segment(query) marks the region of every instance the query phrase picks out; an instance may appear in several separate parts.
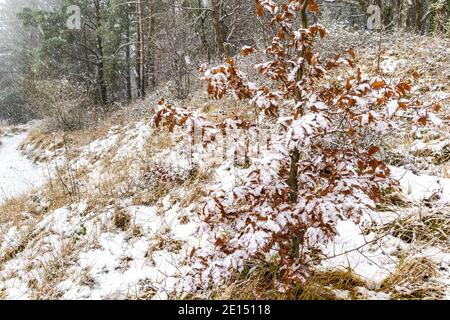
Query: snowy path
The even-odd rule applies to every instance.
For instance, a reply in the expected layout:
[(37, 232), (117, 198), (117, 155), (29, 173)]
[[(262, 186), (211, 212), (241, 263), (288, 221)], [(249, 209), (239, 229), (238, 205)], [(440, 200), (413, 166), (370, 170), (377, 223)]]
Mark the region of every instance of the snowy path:
[(20, 195), (42, 184), (46, 179), (46, 174), (43, 169), (33, 165), (32, 162), (21, 155), (18, 149), (19, 145), (27, 137), (27, 131), (13, 136), (6, 136), (1, 138), (0, 151), (0, 203), (6, 199)]

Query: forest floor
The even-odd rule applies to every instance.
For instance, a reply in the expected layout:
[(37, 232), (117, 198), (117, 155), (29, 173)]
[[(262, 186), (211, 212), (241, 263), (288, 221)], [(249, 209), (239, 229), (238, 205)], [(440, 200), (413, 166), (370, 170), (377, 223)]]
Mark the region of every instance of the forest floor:
[[(173, 289), (185, 267), (184, 260), (195, 245), (208, 245), (199, 228), (198, 212), (201, 201), (215, 182), (224, 180), (231, 186), (238, 185), (247, 172), (246, 168), (213, 156), (207, 158), (193, 171), (191, 158), (183, 153), (182, 134), (175, 132), (173, 137), (150, 126), (150, 116), (132, 121), (121, 115), (99, 127), (71, 133), (51, 132), (42, 124), (3, 129), (0, 134), (0, 187), (4, 191), (0, 195), (0, 298), (13, 299), (165, 299), (174, 297)], [(305, 284), (298, 299), (450, 299), (450, 130), (445, 125), (439, 128), (426, 127), (412, 134), (407, 126), (384, 144), (385, 156), (391, 167), (392, 175), (400, 181), (401, 192), (386, 195), (377, 209), (376, 215), (364, 216), (361, 225), (343, 221), (338, 225), (339, 237), (323, 247), (324, 257), (316, 266), (310, 281)], [(389, 77), (396, 78), (417, 70), (423, 75), (413, 90), (426, 99), (442, 99), (444, 107), (440, 112), (444, 118), (450, 115), (449, 95), (450, 59), (450, 44), (438, 38), (415, 37), (414, 42), (406, 36), (392, 44), (386, 43), (380, 59), (382, 71)], [(246, 275), (237, 275), (233, 281), (199, 293), (200, 298), (285, 298), (273, 290), (273, 280), (266, 275), (275, 265), (255, 265)], [(367, 46), (361, 53), (360, 63), (369, 75), (377, 70), (376, 46)], [(202, 95), (184, 103), (219, 117), (213, 101)], [(229, 101), (224, 100), (222, 106), (237, 107)]]

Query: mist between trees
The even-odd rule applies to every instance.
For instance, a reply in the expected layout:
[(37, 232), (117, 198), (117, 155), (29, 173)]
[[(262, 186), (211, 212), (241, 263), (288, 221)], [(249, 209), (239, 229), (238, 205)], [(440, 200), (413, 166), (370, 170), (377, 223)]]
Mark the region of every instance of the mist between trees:
[[(157, 87), (168, 86), (174, 98), (183, 99), (193, 94), (200, 86), (198, 69), (205, 62), (212, 64), (238, 53), (242, 46), (265, 47), (273, 34), (266, 26), (266, 17), (259, 17), (256, 12), (254, 1), (229, 0), (5, 0), (0, 3), (0, 118), (14, 123), (27, 121), (34, 118), (55, 118), (56, 126), (68, 130), (80, 128), (112, 111), (124, 106), (153, 92)], [(368, 9), (370, 5), (380, 6), (383, 31), (396, 32), (401, 29), (421, 33), (448, 33), (450, 29), (450, 0), (319, 0), (321, 6), (320, 19), (322, 23), (340, 21), (346, 26), (358, 30), (367, 29)], [(73, 18), (70, 8), (79, 8), (81, 20), (78, 28), (68, 28), (68, 19)]]

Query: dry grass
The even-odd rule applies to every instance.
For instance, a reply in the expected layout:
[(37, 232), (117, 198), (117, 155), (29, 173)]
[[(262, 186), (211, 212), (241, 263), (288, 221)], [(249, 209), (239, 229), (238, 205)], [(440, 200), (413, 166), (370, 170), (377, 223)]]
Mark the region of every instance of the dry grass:
[[(173, 143), (163, 132), (154, 135), (142, 155), (134, 155), (118, 160), (114, 159), (115, 151), (109, 152), (97, 160), (102, 174), (101, 178), (93, 181), (88, 167), (84, 166), (75, 171), (71, 166), (64, 165), (59, 168), (57, 174), (46, 184), (40, 188), (37, 194), (10, 199), (0, 206), (0, 222), (11, 222), (18, 227), (28, 223), (32, 224), (37, 223), (44, 214), (84, 200), (87, 204), (87, 209), (91, 211), (99, 211), (110, 205), (120, 208), (122, 200), (131, 199), (134, 205), (153, 205), (178, 188), (182, 202), (188, 205), (203, 195), (203, 185), (210, 180), (210, 173), (199, 170), (192, 170), (188, 176), (176, 177), (172, 180), (159, 181), (152, 163), (147, 160), (153, 155), (163, 150)], [(37, 130), (30, 133), (29, 140), (36, 145), (43, 148), (47, 148), (49, 139), (45, 133), (41, 135), (42, 131)], [(46, 203), (45, 208), (39, 208), (39, 199), (44, 199)], [(117, 220), (117, 228), (126, 228), (125, 224)], [(25, 221), (24, 216), (32, 215), (34, 219), (29, 222)], [(186, 189), (192, 192), (181, 192)], [(74, 154), (71, 159), (77, 159)], [(70, 149), (75, 149), (71, 144)]]
[(134, 290), (131, 292), (129, 292), (127, 299), (132, 300), (152, 300), (157, 292), (152, 283), (148, 280), (141, 280), (138, 285), (139, 289), (140, 290)]
[[(77, 202), (79, 199), (77, 191), (71, 188), (71, 180), (76, 183), (83, 178), (86, 173), (84, 169), (71, 173), (67, 172), (67, 167), (64, 166), (52, 179), (38, 189), (25, 195), (8, 199), (0, 205), (0, 223), (6, 226), (15, 226), (20, 229), (26, 226), (29, 230), (33, 230), (35, 226), (42, 218), (45, 214)], [(34, 233), (29, 233), (24, 235), (19, 246), (11, 250), (4, 252), (0, 259), (0, 265), (14, 258), (28, 246), (38, 235)]]
[(182, 247), (182, 242), (178, 240), (172, 238), (166, 235), (160, 234), (155, 237), (156, 243), (151, 249), (152, 252), (155, 251), (165, 250), (171, 252), (178, 252)]
[(145, 143), (143, 155), (147, 159), (164, 150), (170, 150), (174, 145), (175, 147), (176, 140), (168, 134), (163, 129), (159, 130), (155, 130), (153, 136)]
[(7, 250), (4, 252), (2, 256), (0, 256), (0, 266), (5, 263), (13, 259), (26, 248), (26, 243), (32, 238), (29, 236), (27, 236), (26, 239), (22, 239), (22, 241), (20, 245), (13, 249)]
[(128, 212), (121, 210), (117, 212), (116, 212), (114, 216), (114, 223), (115, 227), (123, 231), (127, 231), (130, 228), (131, 224), (131, 218)]
[(19, 148), (23, 151), (28, 150), (28, 156), (34, 163), (47, 163), (56, 157), (64, 155), (66, 146), (70, 146), (74, 153), (82, 147), (98, 139), (106, 137), (111, 128), (122, 128), (126, 126), (127, 122), (127, 118), (125, 113), (115, 113), (109, 115), (105, 118), (91, 126), (73, 131), (51, 130), (46, 128), (45, 123), (30, 130), (28, 135)]
[(182, 207), (186, 207), (190, 205), (199, 201), (199, 199), (207, 195), (207, 186), (212, 180), (213, 175), (211, 167), (209, 170), (194, 168), (189, 175), (182, 185), (181, 188), (185, 191), (183, 195), (179, 200)]
[(217, 287), (212, 289), (211, 294), (211, 299), (226, 300), (230, 299), (241, 300), (281, 300), (285, 299), (286, 295), (279, 292), (276, 288), (276, 283), (279, 272), (279, 266), (275, 263), (270, 263), (260, 264), (237, 275), (224, 287)]
[(448, 165), (446, 165), (442, 166), (442, 176), (447, 179), (450, 179), (450, 164)]
[(410, 202), (403, 193), (397, 191), (389, 190), (382, 190), (382, 197), (381, 202), (377, 205), (377, 209), (380, 211), (391, 211), (393, 207), (399, 208), (404, 208), (409, 206)]
[[(415, 71), (419, 71), (424, 85), (424, 90), (428, 85), (437, 84), (442, 85), (444, 90), (450, 91), (450, 86), (448, 79), (450, 72), (450, 57), (446, 51), (449, 46), (450, 40), (441, 37), (417, 35), (412, 33), (405, 32), (393, 38), (389, 33), (384, 34), (382, 38), (381, 49), (381, 59), (392, 58), (400, 62), (397, 66), (395, 73), (395, 77), (407, 78)], [(364, 47), (357, 50), (358, 62), (367, 67), (366, 71), (375, 74), (377, 73), (377, 59), (372, 58), (378, 53), (378, 46), (373, 46), (368, 43)]]
[(36, 163), (45, 162), (52, 160), (48, 157), (47, 152), (55, 153), (55, 156), (62, 154), (62, 149), (64, 145), (64, 141), (62, 139), (57, 133), (52, 133), (41, 128), (37, 127), (30, 130), (26, 139), (22, 143), (19, 147), (21, 151), (25, 151), (26, 147), (30, 151), (28, 155), (32, 161)]
[(317, 271), (311, 274), (307, 279), (305, 283), (298, 284), (290, 294), (282, 293), (278, 290), (276, 285), (280, 277), (279, 267), (274, 263), (265, 263), (257, 266), (239, 275), (234, 279), (224, 288), (217, 288), (213, 290), (212, 297), (213, 299), (262, 300), (341, 300), (333, 291), (338, 290), (348, 291), (351, 298), (355, 299), (359, 298), (358, 287), (367, 287), (367, 283), (357, 276), (350, 270), (339, 270)]
[[(14, 226), (18, 228), (25, 226), (34, 227), (35, 224), (39, 222), (45, 212), (40, 208), (36, 200), (30, 195), (21, 196), (9, 199), (0, 205), (0, 224), (11, 227)], [(18, 254), (24, 250), (29, 242), (32, 241), (35, 236), (32, 232), (23, 236), (19, 245), (4, 252), (0, 256), (0, 266), (4, 263), (15, 258)]]
[(392, 299), (442, 299), (443, 297), (444, 290), (434, 279), (439, 273), (435, 263), (424, 257), (418, 257), (416, 258), (406, 258), (401, 261), (396, 271), (387, 278), (384, 281), (381, 286), (381, 290), (392, 294)]
[(450, 208), (436, 208), (432, 209), (418, 208), (419, 213), (410, 213), (405, 216), (388, 223), (381, 228), (381, 232), (389, 232), (394, 236), (408, 243), (418, 242), (430, 245), (442, 244), (447, 245), (450, 233)]
[[(11, 200), (0, 206), (0, 216), (6, 225), (11, 226), (13, 225), (19, 229), (26, 226), (30, 230), (34, 230), (35, 225), (39, 222), (44, 215), (44, 211), (36, 212), (36, 203), (33, 202), (29, 196), (27, 197), (21, 197)], [(20, 243), (16, 246), (4, 251), (0, 256), (0, 267), (5, 263), (13, 259), (22, 252), (39, 237), (39, 234), (35, 232), (31, 232), (21, 235)]]
[(24, 217), (23, 213), (36, 213), (36, 203), (32, 201), (31, 196), (22, 196), (8, 199), (0, 205), (0, 223), (5, 224), (9, 222), (17, 226), (24, 221)]
[(66, 270), (70, 267), (71, 257), (75, 255), (77, 251), (76, 248), (75, 240), (72, 241), (64, 245), (58, 253), (48, 261), (39, 265), (34, 265), (32, 269), (39, 270), (39, 272), (33, 279), (29, 281), (28, 286), (29, 286), (32, 299), (60, 299), (62, 296), (62, 292), (57, 289), (56, 285), (67, 278)]
[[(171, 184), (163, 183), (158, 183), (160, 190), (147, 183), (153, 169), (146, 160), (158, 152), (167, 149), (173, 142), (162, 132), (154, 135), (147, 145), (142, 155), (132, 155), (121, 160), (114, 160), (115, 150), (111, 150), (99, 159), (91, 159), (91, 164), (96, 161), (101, 167), (102, 177), (94, 182), (90, 177), (90, 168), (85, 166), (75, 170), (70, 166), (64, 165), (60, 167), (50, 181), (39, 189), (38, 195), (40, 199), (45, 199), (48, 204), (44, 209), (38, 210), (39, 205), (31, 195), (10, 199), (0, 206), (0, 222), (11, 222), (18, 227), (24, 224), (24, 214), (30, 214), (38, 220), (44, 214), (77, 202), (83, 200), (87, 202), (89, 210), (100, 210), (111, 204), (112, 199), (119, 203), (121, 199), (132, 198), (135, 204), (141, 204), (150, 205), (175, 188), (181, 186), (185, 181), (175, 181)], [(58, 135), (62, 133), (50, 133), (40, 128), (31, 131), (27, 140), (21, 147), (31, 143), (35, 150), (41, 150), (38, 154), (43, 154), (43, 150), (54, 151), (69, 145), (71, 155), (63, 154), (64, 157), (75, 160), (77, 147), (100, 136), (107, 135), (109, 123), (102, 128), (93, 128), (89, 133), (85, 132), (64, 133), (64, 138)], [(202, 180), (206, 180), (205, 176), (198, 173), (187, 179), (193, 184), (197, 184)], [(39, 161), (44, 159), (35, 158)]]
[[(441, 150), (437, 151), (433, 151), (432, 149), (428, 148), (423, 149), (415, 151), (413, 154), (416, 157), (422, 158), (426, 158), (430, 159), (431, 163), (436, 166), (446, 165), (444, 164), (450, 163), (450, 143), (449, 145), (445, 145)], [(426, 143), (425, 140), (424, 143)]]
[(151, 173), (145, 178), (145, 186), (143, 186), (132, 195), (132, 201), (133, 205), (140, 205), (151, 206), (155, 205), (176, 188), (182, 184), (182, 180), (178, 178), (174, 178), (173, 180), (158, 179), (158, 177), (154, 177)]
[(450, 144), (448, 144), (439, 152), (434, 154), (433, 157), (433, 163), (436, 165), (443, 165), (449, 163), (450, 165)]
[(16, 126), (2, 125), (0, 122), (0, 137), (4, 135), (15, 135), (23, 132), (27, 130), (22, 126)]
[(22, 126), (10, 126), (5, 123), (4, 125), (0, 119), (0, 147), (2, 144), (2, 138), (15, 135), (24, 132), (26, 129)]
[(185, 103), (189, 108), (197, 110), (207, 117), (208, 120), (219, 123), (227, 119), (234, 119), (255, 122), (258, 114), (255, 109), (249, 106), (249, 104), (244, 101), (238, 101), (232, 97), (226, 96), (219, 101), (212, 99), (202, 91), (193, 96), (193, 98)]

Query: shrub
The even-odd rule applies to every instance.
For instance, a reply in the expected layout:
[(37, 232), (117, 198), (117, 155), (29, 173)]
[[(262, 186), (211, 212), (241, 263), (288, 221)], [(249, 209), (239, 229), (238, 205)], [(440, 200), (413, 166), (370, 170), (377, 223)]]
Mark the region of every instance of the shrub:
[(105, 110), (92, 103), (93, 99), (93, 94), (84, 90), (83, 88), (72, 85), (66, 81), (38, 80), (28, 81), (24, 84), (28, 93), (30, 102), (33, 106), (34, 113), (40, 118), (45, 120), (47, 128), (68, 131), (76, 130), (88, 127), (95, 123), (98, 118), (104, 117)]
[(5, 87), (0, 90), (0, 120), (4, 120), (14, 124), (21, 123), (25, 123), (36, 117), (26, 98), (26, 94), (19, 89), (13, 86), (5, 85)]
[[(179, 292), (191, 292), (220, 282), (236, 271), (242, 271), (249, 260), (266, 260), (275, 255), (280, 266), (279, 291), (289, 292), (297, 282), (305, 281), (312, 258), (312, 252), (317, 252), (318, 246), (336, 237), (338, 221), (348, 219), (358, 223), (363, 214), (369, 214), (380, 200), (382, 188), (397, 188), (397, 182), (390, 178), (389, 169), (379, 156), (380, 148), (375, 144), (398, 127), (400, 117), (425, 125), (429, 119), (440, 122), (431, 112), (440, 108), (437, 104), (423, 105), (417, 100), (408, 98), (412, 80), (393, 82), (380, 77), (369, 79), (362, 74), (361, 69), (354, 64), (355, 54), (352, 49), (324, 62), (313, 49), (317, 39), (326, 37), (327, 31), (320, 23), (308, 24), (308, 15), (315, 17), (319, 10), (316, 0), (293, 0), (287, 1), (257, 0), (257, 11), (260, 16), (267, 14), (275, 35), (264, 53), (272, 59), (254, 66), (259, 72), (258, 82), (251, 82), (248, 76), (241, 72), (235, 59), (228, 58), (227, 63), (210, 69), (202, 68), (203, 78), (208, 84), (208, 93), (217, 100), (230, 93), (238, 100), (247, 101), (249, 106), (265, 115), (263, 123), (250, 124), (243, 121), (230, 119), (220, 123), (211, 123), (195, 112), (175, 107), (163, 100), (153, 118), (156, 126), (167, 126), (171, 132), (177, 125), (192, 134), (196, 130), (201, 133), (203, 145), (217, 141), (216, 135), (243, 128), (267, 125), (277, 126), (277, 130), (270, 142), (271, 147), (263, 151), (251, 164), (245, 182), (229, 191), (223, 183), (215, 187), (202, 207), (203, 226), (214, 248), (199, 247), (192, 250), (189, 259), (190, 267), (179, 283)], [(244, 47), (241, 52), (244, 57), (256, 52), (256, 48)], [(271, 83), (263, 82), (259, 79), (266, 79)]]

